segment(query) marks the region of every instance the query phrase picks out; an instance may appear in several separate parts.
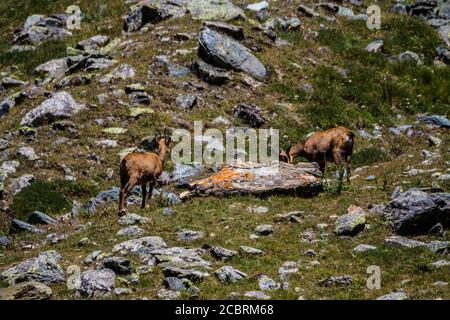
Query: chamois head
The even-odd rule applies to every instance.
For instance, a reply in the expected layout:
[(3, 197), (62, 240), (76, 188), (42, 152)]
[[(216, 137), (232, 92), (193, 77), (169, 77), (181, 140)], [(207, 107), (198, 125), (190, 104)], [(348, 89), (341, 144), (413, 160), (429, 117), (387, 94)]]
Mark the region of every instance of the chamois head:
[(164, 134), (161, 134), (159, 130), (157, 130), (155, 138), (155, 140), (158, 146), (159, 154), (161, 160), (165, 160), (164, 159), (166, 155), (169, 151), (169, 149), (171, 141), (171, 136), (166, 127), (164, 130)]

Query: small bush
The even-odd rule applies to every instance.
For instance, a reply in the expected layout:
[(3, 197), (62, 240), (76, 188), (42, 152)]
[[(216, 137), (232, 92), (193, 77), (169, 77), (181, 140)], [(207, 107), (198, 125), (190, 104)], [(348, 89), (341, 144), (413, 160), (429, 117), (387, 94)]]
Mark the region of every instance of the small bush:
[(370, 147), (363, 149), (359, 150), (353, 154), (352, 159), (352, 164), (357, 167), (362, 166), (375, 164), (375, 163), (387, 161), (389, 157), (388, 156), (384, 151), (378, 148), (374, 147)]
[(37, 180), (14, 196), (11, 208), (13, 215), (18, 218), (26, 220), (29, 214), (36, 210), (44, 212), (50, 215), (55, 215), (67, 211), (71, 208), (71, 200), (61, 192), (56, 190), (55, 184)]

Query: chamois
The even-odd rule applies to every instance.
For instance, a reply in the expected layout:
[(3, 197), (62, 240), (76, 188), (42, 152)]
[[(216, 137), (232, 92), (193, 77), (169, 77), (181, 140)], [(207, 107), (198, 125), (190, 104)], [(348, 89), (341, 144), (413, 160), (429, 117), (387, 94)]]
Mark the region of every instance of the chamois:
[(337, 166), (338, 166), (340, 179), (342, 179), (342, 161), (345, 161), (348, 183), (350, 173), (349, 169), (354, 143), (354, 135), (347, 127), (340, 126), (323, 131), (314, 133), (305, 140), (297, 145), (291, 146), (285, 151), (280, 152), (279, 157), (281, 161), (292, 163), (296, 156), (304, 156), (308, 161), (317, 163), (323, 175), (325, 174), (327, 161), (334, 161)]
[[(156, 135), (155, 140), (159, 148), (158, 154), (150, 152), (137, 152), (128, 154), (121, 160), (120, 167), (120, 174), (121, 186), (119, 198), (119, 217), (127, 213), (127, 197), (136, 185), (141, 185), (142, 191), (142, 203), (141, 208), (147, 207), (147, 203), (151, 198), (153, 190), (157, 180), (163, 172), (164, 159), (169, 151), (169, 145), (172, 140), (165, 129), (163, 137), (158, 131)], [(147, 184), (149, 184), (149, 189), (148, 200), (146, 200), (147, 194)]]

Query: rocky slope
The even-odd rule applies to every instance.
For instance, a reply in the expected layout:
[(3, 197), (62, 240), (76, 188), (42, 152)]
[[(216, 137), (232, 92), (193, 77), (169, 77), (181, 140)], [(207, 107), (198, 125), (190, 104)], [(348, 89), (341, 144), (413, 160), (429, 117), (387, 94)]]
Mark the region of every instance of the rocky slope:
[[(152, 299), (449, 299), (450, 237), (449, 107), (450, 103), (450, 1), (381, 2), (381, 30), (371, 30), (366, 27), (368, 1), (345, 1), (337, 3), (321, 3), (313, 1), (270, 1), (266, 2), (194, 0), (166, 1), (79, 1), (83, 16), (80, 30), (68, 30), (66, 10), (70, 0), (47, 6), (7, 0), (0, 4), (0, 163), (0, 298), (5, 299), (52, 299), (73, 298)], [(152, 135), (161, 127), (193, 129), (193, 120), (203, 120), (205, 127), (223, 130), (232, 127), (279, 128), (284, 138), (281, 145), (304, 138), (309, 132), (337, 125), (348, 125), (357, 136), (349, 183), (339, 195), (331, 164), (323, 191), (308, 197), (278, 194), (261, 197), (239, 194), (224, 198), (213, 196), (180, 200), (187, 183), (210, 175), (217, 168), (200, 165), (176, 165), (168, 161), (166, 170), (172, 184), (156, 188), (151, 208), (141, 210), (139, 187), (130, 198), (130, 214), (119, 219), (117, 213), (119, 156), (138, 149), (152, 149)], [(368, 288), (369, 266), (378, 266), (381, 271), (381, 288)]]

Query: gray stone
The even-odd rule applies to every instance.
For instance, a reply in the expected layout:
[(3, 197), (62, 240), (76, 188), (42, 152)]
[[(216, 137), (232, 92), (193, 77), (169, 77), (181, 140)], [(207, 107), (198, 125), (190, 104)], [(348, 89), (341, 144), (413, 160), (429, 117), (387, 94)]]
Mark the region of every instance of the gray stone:
[(343, 235), (348, 236), (355, 236), (364, 229), (366, 221), (364, 211), (350, 210), (353, 207), (349, 207), (347, 210), (348, 213), (339, 217), (336, 221), (335, 228), (334, 232), (339, 236)]
[(133, 254), (142, 255), (147, 255), (153, 251), (153, 250), (162, 248), (166, 248), (167, 246), (163, 239), (155, 236), (145, 237), (129, 240), (116, 245), (113, 248), (113, 253), (119, 253), (123, 255)]
[(319, 13), (308, 7), (302, 4), (298, 6), (298, 12), (302, 15), (308, 17), (319, 17), (320, 15)]
[(296, 223), (301, 223), (301, 220), (300, 215), (303, 213), (299, 211), (292, 211), (294, 212), (290, 212), (283, 214), (277, 214), (274, 219), (274, 222), (279, 223), (289, 223), (287, 222)]
[(85, 71), (89, 72), (93, 71), (97, 71), (112, 67), (115, 62), (107, 55), (95, 53), (96, 54), (91, 54), (87, 56), (82, 56), (78, 61), (78, 59), (71, 61), (67, 61), (70, 65), (68, 72), (73, 73), (81, 71)]
[(252, 255), (256, 256), (260, 256), (265, 255), (265, 252), (261, 250), (254, 248), (246, 246), (240, 246), (239, 251), (242, 254)]
[(197, 104), (198, 99), (195, 95), (191, 95), (190, 94), (186, 95), (179, 95), (176, 99), (176, 103), (178, 107), (185, 109), (190, 109), (194, 108)]
[(271, 296), (268, 295), (263, 292), (259, 291), (249, 291), (244, 294), (244, 297), (260, 300), (267, 300), (271, 299)]
[(177, 233), (177, 235), (179, 240), (184, 241), (192, 241), (201, 239), (205, 237), (205, 233), (200, 231), (196, 231), (184, 229)]
[(446, 260), (440, 260), (436, 261), (432, 263), (431, 264), (432, 267), (437, 268), (441, 268), (450, 267), (450, 261)]
[(440, 254), (449, 254), (450, 252), (450, 241), (430, 241), (432, 242), (428, 243), (428, 247), (433, 253)]
[(220, 247), (216, 246), (210, 249), (211, 255), (215, 258), (224, 261), (228, 261), (238, 254), (236, 253), (238, 252)]
[(9, 144), (9, 142), (8, 141), (4, 139), (0, 139), (0, 151), (2, 151), (8, 148)]
[(9, 246), (12, 242), (11, 238), (7, 236), (0, 236), (0, 247), (5, 247)]
[(281, 284), (276, 282), (271, 278), (265, 275), (260, 275), (258, 278), (258, 284), (260, 289), (264, 291), (268, 291), (277, 290), (281, 289)]
[(450, 120), (448, 120), (445, 116), (435, 115), (419, 115), (417, 118), (418, 121), (446, 128), (450, 128)]
[(42, 253), (37, 257), (26, 260), (14, 267), (8, 269), (1, 273), (0, 277), (5, 281), (12, 284), (29, 281), (35, 281), (47, 284), (63, 282), (65, 281), (65, 276), (63, 270), (58, 263), (62, 258), (57, 252), (52, 250), (53, 251), (47, 251)]
[(384, 50), (384, 41), (382, 40), (375, 40), (367, 45), (366, 50), (367, 51), (371, 53), (376, 53), (385, 51)]
[(379, 297), (375, 300), (404, 300), (408, 299), (408, 297), (406, 293), (402, 291), (398, 291), (400, 292), (393, 292)]
[(250, 125), (255, 128), (258, 128), (265, 124), (267, 120), (265, 118), (262, 111), (259, 107), (252, 105), (243, 104), (239, 104), (233, 108), (233, 116), (238, 119), (245, 123)]
[(29, 223), (34, 224), (56, 225), (57, 221), (48, 215), (42, 212), (39, 211), (35, 211), (29, 216), (28, 221)]
[(273, 234), (273, 226), (268, 224), (264, 224), (256, 227), (254, 231), (257, 235), (266, 236)]
[(358, 253), (364, 252), (372, 250), (376, 250), (377, 248), (377, 247), (370, 245), (364, 244), (360, 244), (354, 248), (353, 249), (352, 251)]
[(175, 300), (179, 299), (181, 295), (180, 292), (172, 290), (168, 290), (164, 288), (162, 288), (157, 292), (158, 298), (165, 300)]
[(95, 297), (104, 296), (112, 294), (115, 288), (115, 274), (112, 270), (108, 269), (97, 270), (89, 269), (81, 274), (80, 283), (79, 293), (84, 297)]
[(43, 231), (42, 230), (37, 228), (32, 225), (25, 222), (17, 219), (13, 219), (11, 222), (10, 229), (10, 233), (16, 233), (25, 232), (39, 233), (43, 233)]
[(34, 180), (34, 176), (32, 175), (27, 174), (19, 177), (20, 178), (12, 179), (10, 182), (7, 189), (9, 194), (11, 195), (15, 195), (31, 184)]
[(125, 215), (120, 218), (119, 217), (118, 223), (122, 225), (128, 225), (141, 224), (145, 224), (150, 222), (150, 219), (146, 217), (142, 217), (142, 216), (135, 214), (131, 213)]
[(176, 277), (182, 279), (188, 279), (191, 281), (196, 282), (200, 281), (209, 276), (208, 272), (198, 271), (200, 270), (181, 268), (173, 266), (166, 266), (164, 267), (163, 268), (163, 273), (166, 278), (171, 277)]
[(36, 154), (33, 148), (25, 146), (26, 147), (21, 147), (16, 150), (16, 155), (23, 157), (24, 157), (29, 160), (32, 161), (39, 159), (39, 158)]
[(245, 16), (242, 10), (238, 7), (234, 5), (231, 1), (227, 0), (191, 0), (187, 2), (187, 8), (193, 19), (198, 20), (213, 20), (226, 21), (238, 18), (244, 18)]
[(385, 239), (385, 243), (389, 245), (405, 247), (405, 248), (409, 248), (426, 247), (427, 245), (426, 243), (419, 241), (418, 241), (401, 236), (392, 236)]
[(398, 55), (397, 60), (403, 62), (413, 62), (417, 65), (422, 65), (423, 63), (418, 54), (414, 52), (410, 51), (406, 51)]
[(218, 21), (205, 21), (202, 25), (206, 27), (228, 35), (238, 40), (240, 40), (244, 39), (244, 31), (242, 27), (240, 27), (228, 24)]
[(33, 126), (37, 126), (41, 125), (45, 123), (50, 123), (60, 119), (64, 119), (69, 118), (81, 111), (85, 109), (85, 105), (77, 103), (72, 97), (69, 93), (62, 91), (56, 93), (50, 98), (41, 103), (39, 106), (33, 109), (25, 115), (21, 122), (21, 125)]
[(110, 38), (108, 36), (102, 35), (95, 35), (85, 40), (78, 42), (78, 43), (75, 48), (81, 50), (89, 52), (94, 51), (96, 51), (101, 48), (108, 44), (110, 42)]
[(415, 234), (422, 234), (427, 233), (430, 228), (440, 222), (445, 228), (450, 225), (450, 193), (438, 193), (430, 194), (417, 189), (411, 189), (405, 192), (400, 192), (394, 195), (392, 199), (385, 207), (383, 211), (383, 215), (397, 233), (402, 235)]
[(214, 273), (218, 280), (224, 283), (234, 283), (243, 280), (243, 279), (249, 277), (244, 273), (230, 266), (223, 266), (215, 271)]
[(449, 49), (443, 45), (441, 45), (436, 48), (436, 54), (437, 58), (442, 60), (442, 61), (448, 65), (450, 65), (450, 49)]
[(230, 68), (246, 72), (255, 77), (264, 77), (267, 75), (267, 71), (265, 67), (248, 49), (232, 38), (226, 35), (223, 35), (215, 31), (205, 27), (200, 33), (199, 38), (199, 55), (207, 62), (221, 68), (230, 69)]
[(211, 65), (201, 60), (195, 60), (191, 67), (192, 72), (196, 74), (200, 79), (210, 84), (215, 85), (222, 85), (230, 81), (231, 79), (230, 75), (227, 73), (226, 69), (218, 68)]
[(327, 287), (334, 286), (348, 286), (352, 284), (353, 280), (354, 279), (350, 276), (348, 275), (345, 275), (341, 276), (334, 276), (320, 281), (320, 285)]
[(117, 232), (117, 236), (128, 237), (136, 238), (144, 235), (144, 230), (138, 226), (134, 225), (122, 229)]
[(34, 73), (40, 77), (44, 78), (42, 82), (45, 84), (57, 79), (63, 78), (68, 70), (67, 58), (63, 58), (59, 59), (54, 59), (46, 62), (40, 65), (34, 69)]
[(110, 257), (102, 260), (101, 263), (102, 269), (109, 269), (113, 271), (117, 274), (123, 275), (132, 273), (132, 269), (129, 260), (124, 258), (118, 257)]
[(5, 288), (0, 288), (0, 300), (43, 300), (50, 299), (53, 293), (51, 289), (47, 285), (34, 281), (30, 281), (17, 284), (15, 284)]

